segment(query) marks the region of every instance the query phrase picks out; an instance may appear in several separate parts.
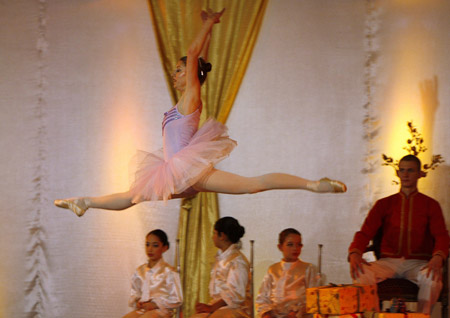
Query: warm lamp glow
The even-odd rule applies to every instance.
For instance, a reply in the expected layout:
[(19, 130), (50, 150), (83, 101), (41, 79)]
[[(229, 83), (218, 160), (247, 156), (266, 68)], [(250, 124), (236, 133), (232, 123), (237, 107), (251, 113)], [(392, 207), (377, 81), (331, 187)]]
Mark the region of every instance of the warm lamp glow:
[[(128, 164), (136, 148), (135, 142), (138, 137), (134, 132), (136, 125), (136, 119), (132, 116), (133, 110), (129, 109), (139, 104), (133, 95), (131, 87), (122, 87), (123, 91), (118, 92), (115, 104), (111, 105), (111, 114), (109, 132), (109, 139), (113, 141), (109, 144), (108, 155), (105, 159), (106, 168), (105, 171), (111, 171), (113, 175), (109, 176), (104, 179), (107, 183), (112, 182), (118, 187), (124, 191), (129, 188)], [(107, 184), (103, 185), (107, 188), (109, 188)]]
[(398, 122), (400, 123), (396, 126), (392, 128), (390, 136), (392, 136), (388, 141), (388, 146), (389, 152), (388, 150), (389, 155), (394, 158), (399, 159), (404, 156), (408, 154), (403, 148), (406, 146), (406, 141), (410, 136), (406, 126), (407, 119), (402, 122)]
[(111, 60), (116, 62), (110, 68), (115, 70), (115, 75), (122, 80), (109, 82), (115, 87), (110, 88), (109, 92), (113, 96), (106, 96), (104, 107), (107, 113), (104, 119), (106, 125), (104, 133), (105, 138), (108, 142), (106, 153), (104, 157), (104, 167), (102, 167), (105, 174), (100, 186), (106, 189), (118, 191), (126, 191), (129, 187), (129, 163), (136, 150), (138, 144), (148, 144), (149, 135), (145, 135), (146, 131), (140, 129), (143, 125), (142, 106), (143, 102), (141, 98), (140, 86), (136, 84), (145, 81), (139, 77), (142, 73), (135, 71), (139, 69), (137, 62), (140, 59), (136, 56), (138, 49), (139, 41), (130, 36), (125, 36), (120, 38), (120, 42), (117, 47), (120, 52), (114, 52), (115, 58)]
[(424, 80), (430, 78), (429, 70), (435, 60), (434, 40), (426, 26), (429, 22), (430, 16), (416, 14), (426, 7), (426, 3), (415, 3), (412, 10), (410, 1), (396, 1), (395, 8), (399, 11), (392, 15), (392, 20), (388, 23), (393, 27), (389, 31), (387, 44), (386, 57), (389, 61), (388, 67), (391, 71), (387, 80), (387, 87), (388, 94), (385, 101), (385, 109), (382, 116), (385, 124), (386, 139), (382, 148), (384, 152), (395, 158), (400, 158), (408, 153), (404, 149), (406, 140), (410, 137), (406, 124), (409, 121), (413, 121), (415, 126), (424, 133), (425, 138), (428, 142), (432, 143), (429, 133), (432, 129), (434, 114), (430, 112), (428, 105), (424, 105), (421, 94), (420, 85)]
[[(96, 193), (105, 194), (128, 191), (130, 184), (129, 164), (138, 149), (152, 151), (156, 148), (155, 144), (161, 141), (160, 128), (149, 130), (149, 115), (152, 111), (152, 105), (148, 105), (142, 83), (148, 83), (148, 71), (143, 67), (142, 56), (142, 42), (135, 30), (126, 26), (115, 28), (114, 43), (104, 47), (103, 55), (110, 57), (103, 60), (109, 63), (103, 67), (111, 72), (111, 78), (105, 77), (103, 83), (105, 90), (102, 102), (102, 117), (99, 121), (102, 146), (101, 173), (99, 177)], [(107, 235), (112, 232), (116, 238), (122, 237), (120, 246), (126, 246), (125, 242), (137, 240), (141, 241), (148, 230), (145, 226), (149, 223), (142, 222), (141, 215), (134, 212), (141, 211), (150, 212), (152, 208), (147, 204), (142, 204), (121, 213), (112, 213), (102, 214), (108, 219), (95, 226), (98, 232)], [(135, 6), (132, 1), (122, 1), (119, 10), (133, 10)], [(111, 241), (110, 250), (117, 250), (119, 254), (124, 250), (116, 247), (117, 242)], [(118, 259), (122, 255), (116, 255)]]

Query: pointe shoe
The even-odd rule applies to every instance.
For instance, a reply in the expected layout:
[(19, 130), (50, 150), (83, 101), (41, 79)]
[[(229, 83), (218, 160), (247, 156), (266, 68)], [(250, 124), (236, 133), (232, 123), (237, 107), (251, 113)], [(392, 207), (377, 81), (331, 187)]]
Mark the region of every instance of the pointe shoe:
[(343, 193), (347, 191), (347, 188), (345, 184), (339, 181), (330, 179), (325, 177), (326, 178), (319, 179), (320, 183), (324, 183), (329, 185), (332, 189), (333, 190), (329, 192), (336, 193)]
[[(68, 209), (72, 211), (79, 217), (83, 216), (87, 209), (83, 200), (81, 199), (58, 199), (54, 201), (55, 206), (62, 208)], [(84, 207), (80, 206), (83, 205)]]

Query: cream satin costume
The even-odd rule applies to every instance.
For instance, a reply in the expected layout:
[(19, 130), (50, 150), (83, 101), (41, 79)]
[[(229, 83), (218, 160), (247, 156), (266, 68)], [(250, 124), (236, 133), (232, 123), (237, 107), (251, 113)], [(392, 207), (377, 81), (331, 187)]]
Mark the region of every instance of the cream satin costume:
[(192, 316), (197, 318), (201, 317), (220, 318), (227, 318), (250, 317), (251, 300), (250, 293), (250, 276), (249, 263), (245, 256), (240, 252), (237, 244), (232, 244), (225, 252), (219, 251), (216, 257), (216, 261), (212, 270), (209, 288), (210, 297), (212, 298), (209, 304), (212, 304), (222, 299), (227, 305), (220, 308), (211, 314), (204, 313), (196, 314)]
[(172, 317), (174, 310), (180, 306), (181, 306), (183, 300), (182, 291), (179, 275), (174, 269), (161, 258), (158, 263), (151, 268), (150, 269), (146, 263), (138, 267), (132, 277), (131, 295), (129, 301), (129, 306), (135, 308), (138, 301), (142, 302), (153, 301), (159, 308), (155, 310), (159, 317)]
[(298, 260), (295, 262), (286, 262), (282, 261), (270, 266), (264, 278), (257, 297), (255, 301), (258, 317), (262, 317), (264, 313), (271, 311), (274, 317), (286, 317), (291, 311), (296, 312), (299, 318), (305, 316), (306, 288), (314, 287), (318, 285), (318, 275), (316, 267), (311, 264)]

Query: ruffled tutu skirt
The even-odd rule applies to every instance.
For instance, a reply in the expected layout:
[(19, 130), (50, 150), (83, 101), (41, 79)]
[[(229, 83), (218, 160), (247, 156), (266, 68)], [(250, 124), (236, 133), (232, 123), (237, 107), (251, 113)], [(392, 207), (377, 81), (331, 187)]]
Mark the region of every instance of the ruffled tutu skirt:
[(132, 179), (130, 190), (132, 194), (132, 203), (138, 203), (144, 201), (167, 200), (173, 197), (183, 197), (195, 194), (195, 190), (190, 188), (213, 169), (214, 165), (227, 157), (237, 144), (236, 142), (228, 137), (226, 126), (212, 119), (208, 119), (205, 123), (193, 136), (187, 146), (183, 148), (166, 161), (164, 159), (163, 149), (153, 152), (138, 151), (131, 161), (130, 168)]

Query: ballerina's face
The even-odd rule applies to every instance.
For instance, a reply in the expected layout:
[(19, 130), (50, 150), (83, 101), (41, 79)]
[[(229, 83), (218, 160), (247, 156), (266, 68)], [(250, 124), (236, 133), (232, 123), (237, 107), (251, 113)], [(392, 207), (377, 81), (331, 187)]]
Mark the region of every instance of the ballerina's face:
[(186, 67), (183, 61), (179, 60), (176, 65), (176, 68), (172, 74), (173, 85), (175, 89), (179, 90), (180, 91), (184, 91), (186, 84)]

